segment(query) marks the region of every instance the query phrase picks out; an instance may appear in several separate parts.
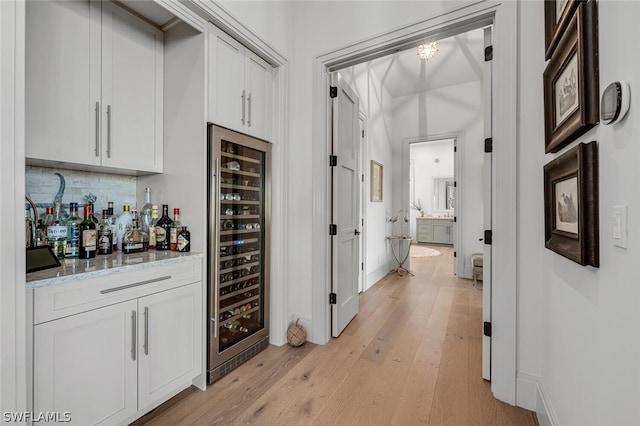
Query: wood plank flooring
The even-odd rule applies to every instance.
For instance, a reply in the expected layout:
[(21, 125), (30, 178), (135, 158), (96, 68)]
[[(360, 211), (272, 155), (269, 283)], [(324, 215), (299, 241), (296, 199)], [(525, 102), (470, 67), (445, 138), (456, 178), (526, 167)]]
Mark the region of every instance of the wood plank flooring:
[(416, 276), (390, 274), (360, 296), (360, 311), (339, 338), (321, 346), (307, 343), (301, 347), (270, 347), (208, 388), (206, 392), (188, 389), (137, 421), (133, 425), (315, 425), (487, 425), (526, 426), (538, 424), (533, 413), (495, 400), (490, 393), (490, 384), (481, 379), (481, 346), (482, 292), (472, 287), (472, 280), (457, 279), (453, 274), (452, 250), (448, 247), (432, 247), (442, 252), (441, 256), (412, 258), (411, 267)]

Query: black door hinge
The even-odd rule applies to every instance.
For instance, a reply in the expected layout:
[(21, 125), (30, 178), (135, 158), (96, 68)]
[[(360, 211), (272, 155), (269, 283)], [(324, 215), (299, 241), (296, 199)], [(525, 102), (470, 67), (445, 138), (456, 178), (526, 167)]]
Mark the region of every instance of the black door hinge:
[(457, 223), (457, 216), (454, 216), (453, 221), (455, 223)]
[(337, 303), (337, 294), (335, 293), (330, 293), (329, 296), (329, 301), (330, 305), (338, 304)]
[(492, 243), (492, 231), (490, 230), (485, 230), (484, 233), (484, 243), (488, 245), (491, 245)]
[(485, 321), (483, 324), (483, 332), (484, 336), (491, 337), (492, 333), (492, 327), (490, 322)]
[(486, 138), (484, 142), (485, 146), (484, 147), (484, 152), (487, 153), (492, 153), (493, 151), (493, 143), (492, 138)]
[(335, 224), (330, 224), (329, 227), (329, 235), (333, 236), (337, 235), (337, 225)]
[(364, 264), (362, 261), (361, 266), (361, 270), (364, 271)]
[(493, 47), (492, 45), (485, 47), (485, 62), (490, 61), (492, 61), (493, 57)]
[(457, 181), (454, 181), (454, 186), (453, 184), (454, 188), (457, 188)]
[(334, 167), (337, 166), (337, 156), (335, 155), (330, 155), (329, 158), (330, 167)]
[(362, 137), (363, 139), (365, 135), (365, 131), (363, 130), (362, 130)]
[(456, 253), (455, 250), (453, 255), (455, 259), (457, 256), (457, 252)]
[(330, 86), (330, 97), (332, 98), (336, 98), (338, 93), (338, 89), (337, 86)]
[(457, 146), (454, 146), (454, 153), (457, 153)]

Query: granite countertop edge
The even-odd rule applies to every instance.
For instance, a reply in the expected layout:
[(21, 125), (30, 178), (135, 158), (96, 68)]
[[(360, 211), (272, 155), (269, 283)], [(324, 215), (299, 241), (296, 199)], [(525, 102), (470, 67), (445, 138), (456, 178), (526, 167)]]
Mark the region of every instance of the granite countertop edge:
[(28, 290), (71, 282), (138, 270), (169, 264), (187, 261), (204, 257), (203, 253), (195, 252), (182, 253), (174, 252), (162, 252), (150, 251), (141, 253), (129, 254), (118, 253), (114, 254), (97, 256), (92, 259), (61, 259), (62, 266), (45, 270), (28, 273), (26, 277), (26, 289)]

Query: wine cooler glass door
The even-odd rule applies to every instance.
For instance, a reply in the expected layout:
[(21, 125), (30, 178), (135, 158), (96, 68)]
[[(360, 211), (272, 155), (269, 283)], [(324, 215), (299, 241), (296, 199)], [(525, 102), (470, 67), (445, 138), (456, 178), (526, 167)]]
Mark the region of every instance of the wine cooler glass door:
[(220, 149), (219, 235), (218, 318), (219, 351), (221, 352), (265, 327), (265, 183), (265, 152), (222, 139)]

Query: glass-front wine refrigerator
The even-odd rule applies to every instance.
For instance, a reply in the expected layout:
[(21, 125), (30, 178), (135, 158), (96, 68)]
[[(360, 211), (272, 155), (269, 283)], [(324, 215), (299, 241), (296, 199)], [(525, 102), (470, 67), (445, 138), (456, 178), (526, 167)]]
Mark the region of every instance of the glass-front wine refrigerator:
[(210, 124), (208, 128), (209, 167), (208, 176), (208, 204), (209, 208), (208, 231), (208, 251), (209, 329), (208, 361), (209, 383), (214, 382), (268, 346), (269, 290), (270, 169), (271, 144), (255, 138)]

